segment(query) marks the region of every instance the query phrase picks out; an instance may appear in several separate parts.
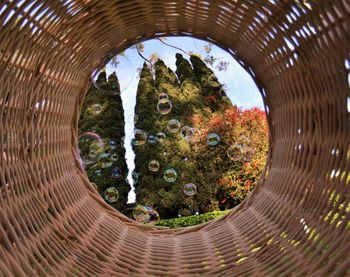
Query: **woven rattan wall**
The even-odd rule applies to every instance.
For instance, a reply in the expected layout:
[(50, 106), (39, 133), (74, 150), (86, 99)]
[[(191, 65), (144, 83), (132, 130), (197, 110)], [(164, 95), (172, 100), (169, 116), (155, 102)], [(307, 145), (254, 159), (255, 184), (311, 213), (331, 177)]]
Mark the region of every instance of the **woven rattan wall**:
[[(350, 273), (350, 223), (349, 201), (350, 132), (349, 115), (350, 5), (349, 0), (215, 0), (122, 0), (118, 1), (98, 0), (1, 0), (0, 6), (0, 276), (264, 276), (342, 276)], [(216, 43), (231, 53), (253, 77), (260, 88), (266, 107), (270, 128), (271, 149), (266, 173), (248, 200), (226, 217), (204, 225), (182, 230), (161, 230), (137, 224), (107, 206), (97, 195), (76, 161), (77, 122), (83, 98), (90, 81), (90, 74), (111, 52), (117, 53), (138, 41), (164, 35), (190, 35)]]

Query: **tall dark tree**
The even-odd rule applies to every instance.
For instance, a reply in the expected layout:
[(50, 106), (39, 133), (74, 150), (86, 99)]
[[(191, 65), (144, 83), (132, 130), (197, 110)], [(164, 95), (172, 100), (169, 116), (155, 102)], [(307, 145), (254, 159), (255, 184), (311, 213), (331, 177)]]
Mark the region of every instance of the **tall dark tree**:
[(199, 57), (192, 55), (190, 58), (193, 67), (193, 71), (196, 78), (197, 82), (199, 82), (202, 90), (202, 95), (204, 99), (204, 105), (209, 108), (212, 112), (219, 111), (217, 110), (223, 111), (232, 106), (231, 102), (227, 96), (224, 88), (222, 84), (218, 81), (217, 77), (214, 73)]
[[(105, 72), (101, 72), (97, 79), (97, 84), (101, 90), (96, 89), (93, 85), (90, 87), (84, 101), (79, 123), (79, 133), (80, 137), (79, 142), (80, 153), (83, 159), (88, 161), (85, 165), (85, 169), (90, 181), (96, 184), (97, 189), (101, 196), (112, 206), (122, 212), (126, 214), (126, 205), (130, 186), (126, 179), (128, 171), (125, 157), (124, 138), (125, 134), (124, 127), (125, 122), (124, 118), (124, 114), (120, 92), (120, 86), (117, 76), (114, 72), (109, 76), (108, 80)], [(110, 198), (115, 196), (113, 189), (109, 200), (105, 193), (108, 188), (115, 188), (118, 192), (118, 198), (115, 202)], [(90, 138), (96, 134), (100, 139), (91, 143)]]
[[(147, 141), (142, 144), (142, 139), (136, 138), (133, 148), (136, 156), (135, 161), (135, 171), (138, 176), (138, 181), (135, 185), (135, 189), (138, 203), (153, 205), (162, 216), (173, 214), (173, 204), (174, 196), (166, 191), (171, 187), (162, 179), (162, 174), (168, 161), (169, 149), (167, 150), (164, 144), (168, 138), (161, 142), (156, 138), (158, 133), (162, 132), (166, 134), (166, 129), (167, 121), (170, 115), (160, 115), (157, 108), (158, 97), (161, 92), (168, 92), (169, 97), (174, 98), (173, 96), (177, 95), (177, 80), (175, 74), (170, 70), (165, 67), (163, 62), (160, 59), (155, 65), (157, 77), (162, 70), (161, 78), (165, 85), (159, 88), (159, 83), (155, 84), (150, 70), (146, 64), (142, 67), (137, 93), (137, 98), (135, 112), (137, 119), (135, 126), (136, 130), (141, 130), (147, 134)], [(149, 162), (154, 161), (159, 162), (159, 169), (153, 172), (149, 168)], [(134, 135), (140, 137), (140, 135), (136, 134)]]
[[(214, 183), (208, 181), (207, 166), (210, 166), (211, 160), (201, 160), (196, 151), (196, 146), (199, 142), (201, 130), (194, 125), (193, 117), (209, 118), (212, 112), (206, 100), (206, 91), (204, 90), (207, 80), (199, 77), (193, 69), (191, 63), (180, 54), (176, 54), (176, 64), (177, 68), (176, 72), (180, 81), (181, 93), (181, 97), (183, 105), (182, 110), (182, 120), (184, 124), (193, 128), (195, 133), (194, 137), (186, 142), (188, 146), (186, 163), (183, 164), (183, 174), (186, 178), (182, 185), (183, 186), (187, 183), (193, 183), (197, 188), (197, 193), (191, 197), (186, 196), (182, 191), (180, 214), (185, 215), (194, 214), (194, 212), (206, 212), (214, 210), (218, 208), (218, 203), (215, 198), (216, 188)], [(201, 61), (198, 57), (192, 55), (190, 60)], [(209, 70), (203, 62), (200, 63)]]
[[(147, 64), (145, 62), (140, 73), (140, 78), (137, 91), (137, 96), (135, 110), (135, 119), (135, 139), (132, 144), (132, 146), (136, 156), (135, 161), (135, 167), (134, 172), (137, 176), (138, 181), (134, 183), (137, 200), (137, 202), (146, 202), (151, 205), (160, 200), (149, 193), (149, 186), (152, 186), (153, 190), (156, 188), (156, 176), (149, 174), (148, 167), (148, 162), (151, 160), (156, 158), (155, 154), (156, 152), (156, 145), (147, 142), (147, 137), (149, 138), (153, 134), (154, 136), (155, 129), (154, 125), (157, 121), (157, 112), (155, 109), (155, 104), (157, 100), (155, 91), (154, 82), (151, 72)], [(145, 201), (145, 194), (147, 197), (147, 201)], [(141, 133), (136, 133), (139, 129)]]
[[(135, 127), (146, 132), (148, 138), (156, 137), (159, 132), (165, 133), (166, 137), (163, 141), (157, 141), (152, 143), (152, 139), (143, 145), (134, 146), (135, 156), (135, 171), (139, 174), (136, 188), (137, 202), (154, 206), (162, 217), (173, 217), (179, 214), (186, 215), (202, 212), (210, 211), (218, 207), (215, 197), (215, 188), (205, 180), (204, 174), (198, 170), (198, 163), (193, 152), (194, 142), (188, 136), (186, 132), (186, 125), (190, 136), (194, 132), (199, 131), (192, 128), (192, 116), (195, 114), (209, 117), (211, 111), (209, 107), (205, 106), (205, 96), (190, 63), (180, 54), (176, 54), (176, 74), (159, 59), (155, 64), (155, 81), (146, 64), (142, 70), (137, 95), (137, 103), (135, 109), (138, 119)], [(157, 109), (158, 97), (166, 94), (173, 106), (169, 113), (163, 114)], [(194, 196), (190, 197), (184, 194), (183, 189), (185, 184), (194, 183), (198, 190)], [(167, 182), (164, 177), (164, 173), (170, 169), (175, 170), (177, 177), (175, 182)], [(179, 121), (181, 125), (178, 131), (174, 132), (169, 131), (168, 126), (169, 121), (174, 119)], [(149, 167), (149, 162), (153, 160), (159, 162), (159, 168), (156, 172), (152, 172)]]

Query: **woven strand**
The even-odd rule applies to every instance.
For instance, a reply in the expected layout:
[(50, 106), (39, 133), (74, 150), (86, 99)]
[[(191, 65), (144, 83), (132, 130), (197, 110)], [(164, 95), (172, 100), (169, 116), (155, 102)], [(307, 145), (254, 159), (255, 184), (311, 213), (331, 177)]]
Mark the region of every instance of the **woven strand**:
[[(348, 0), (272, 0), (266, 1), (246, 0), (146, 0), (121, 1), (93, 0), (53, 1), (14, 0), (0, 1), (0, 276), (264, 276), (343, 276), (350, 271), (350, 197), (349, 193), (350, 143), (349, 107), (350, 99), (350, 4)], [(259, 88), (265, 105), (270, 131), (270, 151), (266, 169), (258, 185), (246, 201), (230, 214), (206, 224), (178, 230), (160, 229), (138, 224), (109, 207), (93, 190), (77, 159), (77, 124), (81, 107), (93, 70), (103, 64), (107, 55), (120, 52), (137, 42), (157, 37), (178, 35), (191, 36), (215, 43), (231, 54), (250, 74)]]

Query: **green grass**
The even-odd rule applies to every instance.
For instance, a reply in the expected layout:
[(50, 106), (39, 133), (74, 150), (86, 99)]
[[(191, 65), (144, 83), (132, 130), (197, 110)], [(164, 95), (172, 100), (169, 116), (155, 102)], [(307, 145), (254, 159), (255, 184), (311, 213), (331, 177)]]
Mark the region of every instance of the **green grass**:
[(230, 212), (230, 210), (226, 210), (224, 211), (215, 211), (203, 214), (184, 217), (168, 219), (161, 220), (155, 223), (156, 226), (164, 226), (172, 228), (175, 228), (186, 227), (200, 224), (208, 221), (222, 216)]

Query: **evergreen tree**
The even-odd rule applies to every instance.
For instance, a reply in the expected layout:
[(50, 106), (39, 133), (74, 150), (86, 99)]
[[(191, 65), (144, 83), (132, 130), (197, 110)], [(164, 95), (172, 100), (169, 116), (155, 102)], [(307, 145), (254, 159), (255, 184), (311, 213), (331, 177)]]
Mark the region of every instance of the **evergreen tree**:
[[(167, 124), (170, 119), (177, 114), (180, 114), (180, 110), (177, 106), (178, 85), (176, 76), (171, 70), (167, 68), (160, 59), (155, 65), (156, 73), (156, 83), (154, 82), (150, 71), (146, 64), (142, 67), (137, 93), (137, 98), (135, 110), (138, 119), (135, 125), (135, 129), (140, 129), (146, 133), (148, 139), (146, 143), (141, 145), (132, 145), (136, 156), (135, 161), (135, 171), (138, 175), (138, 181), (135, 185), (135, 190), (137, 198), (137, 202), (155, 207), (162, 217), (167, 216), (173, 216), (176, 211), (175, 206), (175, 197), (170, 191), (172, 186), (163, 179), (163, 171), (174, 165), (170, 163), (169, 157), (174, 159), (169, 140), (170, 135), (167, 131)], [(173, 108), (169, 114), (160, 114), (157, 109), (158, 97), (162, 93), (167, 93)], [(152, 160), (159, 163), (159, 169), (156, 171), (150, 171), (149, 164)], [(156, 139), (158, 133), (164, 133), (167, 137), (162, 141)]]
[(217, 77), (214, 73), (198, 56), (192, 55), (190, 58), (193, 68), (194, 74), (196, 77), (197, 82), (199, 82), (202, 90), (202, 95), (204, 99), (205, 106), (210, 108), (211, 112), (215, 112), (220, 110), (222, 112), (233, 105), (226, 95), (225, 91), (222, 84), (218, 81)]
[[(166, 133), (167, 137), (159, 146), (163, 149), (158, 153), (163, 153), (163, 169), (161, 177), (163, 185), (159, 192), (161, 196), (160, 202), (155, 204), (156, 209), (160, 210), (161, 217), (173, 217), (179, 214), (184, 215), (188, 215), (199, 209), (196, 199), (197, 195), (190, 197), (186, 196), (183, 192), (184, 185), (188, 183), (197, 183), (198, 178), (194, 161), (191, 158), (191, 140), (185, 137), (188, 131), (190, 137), (192, 129), (189, 119), (191, 115), (201, 109), (201, 99), (199, 85), (194, 82), (195, 77), (190, 65), (187, 60), (183, 59), (181, 55), (177, 53), (177, 79), (174, 72), (169, 68), (160, 59), (156, 64), (156, 86), (158, 89), (158, 93), (167, 93), (172, 104), (172, 109), (170, 113), (165, 115), (158, 114), (159, 129)], [(171, 169), (175, 170), (177, 177), (175, 182), (170, 183), (164, 180), (164, 173), (166, 169)], [(178, 131), (174, 132), (169, 131), (168, 124), (170, 120), (178, 120), (181, 125)], [(166, 208), (165, 212), (162, 210)]]
[[(163, 142), (149, 143), (133, 147), (136, 155), (135, 169), (139, 176), (136, 186), (137, 202), (152, 205), (159, 213), (161, 217), (173, 217), (179, 214), (186, 215), (202, 212), (210, 211), (218, 207), (217, 203), (212, 203), (215, 198), (215, 188), (204, 180), (204, 175), (198, 171), (198, 166), (193, 151), (193, 141), (186, 137), (186, 126), (190, 134), (197, 131), (191, 127), (193, 114), (200, 114), (208, 117), (211, 112), (209, 108), (204, 106), (204, 97), (199, 83), (190, 64), (181, 54), (177, 54), (177, 67), (176, 74), (159, 59), (155, 64), (155, 73), (156, 77), (154, 82), (146, 64), (142, 70), (137, 95), (137, 103), (135, 109), (138, 118), (136, 128), (141, 129), (147, 133), (148, 138), (162, 132), (166, 134), (166, 138)], [(158, 95), (166, 93), (172, 104), (172, 110), (167, 114), (161, 114), (157, 109)], [(186, 196), (183, 191), (184, 185), (190, 183), (197, 185), (198, 192), (192, 197)], [(172, 118), (181, 122), (181, 128), (176, 132), (169, 132), (167, 125)], [(175, 169), (177, 176), (176, 181), (169, 183), (164, 178), (164, 172), (169, 169)], [(152, 172), (148, 165), (153, 159), (161, 165), (158, 171)]]
[[(178, 212), (182, 215), (189, 215), (198, 212), (202, 213), (214, 210), (218, 208), (218, 204), (215, 198), (215, 187), (212, 182), (208, 181), (207, 166), (210, 165), (210, 160), (201, 160), (201, 158), (196, 152), (196, 146), (199, 142), (201, 130), (194, 125), (193, 116), (199, 116), (205, 118), (209, 118), (211, 111), (210, 107), (205, 100), (206, 95), (202, 83), (206, 84), (206, 80), (202, 78), (198, 78), (190, 63), (180, 54), (176, 54), (176, 64), (177, 68), (176, 72), (180, 81), (182, 105), (183, 114), (182, 119), (185, 124), (194, 128), (195, 136), (185, 144), (189, 147), (187, 147), (187, 158), (182, 169), (183, 176), (186, 176), (186, 180), (182, 185), (182, 186), (188, 183), (193, 183), (197, 188), (197, 192), (194, 196), (189, 197), (182, 193), (181, 202), (181, 207)], [(193, 59), (201, 61), (197, 56), (191, 56), (191, 60)], [(206, 68), (205, 64), (202, 62), (200, 63)]]
[[(118, 198), (116, 202), (107, 201), (111, 206), (126, 214), (126, 205), (129, 192), (131, 188), (126, 179), (128, 171), (125, 157), (124, 138), (125, 134), (124, 129), (124, 114), (120, 92), (119, 82), (116, 74), (112, 73), (108, 79), (105, 72), (101, 72), (98, 77), (96, 82), (100, 89), (110, 93), (104, 93), (93, 86), (89, 88), (84, 101), (79, 123), (79, 147), (83, 160), (88, 160), (85, 166), (85, 169), (90, 181), (95, 184), (100, 195), (106, 200), (108, 200), (105, 193), (108, 188), (115, 188), (118, 192)], [(101, 141), (91, 143), (91, 140), (86, 139), (91, 137), (91, 133), (95, 134), (99, 137)]]
[[(156, 99), (154, 84), (152, 75), (146, 63), (145, 62), (140, 73), (140, 78), (138, 86), (135, 110), (135, 127), (135, 138), (132, 142), (133, 151), (136, 153), (134, 174), (137, 174), (137, 182), (134, 182), (137, 203), (142, 201), (147, 194), (150, 200), (146, 202), (153, 205), (152, 196), (147, 193), (144, 184), (147, 183), (151, 185), (154, 183), (154, 176), (148, 174), (148, 161), (151, 159), (154, 152), (153, 145), (147, 143), (147, 133), (149, 137), (152, 130), (154, 122), (156, 121), (156, 111), (150, 107), (154, 106)], [(136, 133), (137, 129), (146, 134), (143, 138), (141, 134)], [(154, 200), (158, 202), (158, 199)]]

